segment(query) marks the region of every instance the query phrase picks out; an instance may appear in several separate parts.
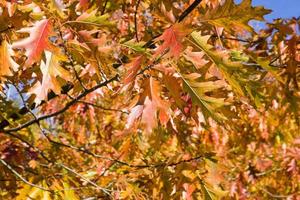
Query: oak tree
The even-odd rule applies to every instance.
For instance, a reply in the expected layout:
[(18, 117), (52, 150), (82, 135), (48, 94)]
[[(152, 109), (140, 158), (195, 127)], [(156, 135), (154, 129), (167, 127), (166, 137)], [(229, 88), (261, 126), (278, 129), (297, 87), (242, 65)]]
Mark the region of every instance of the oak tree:
[(299, 113), (300, 18), (278, 19), (254, 29), (251, 25), (252, 20), (264, 21), (264, 16), (272, 11), (261, 6), (253, 6), (251, 0), (244, 0), (238, 4), (231, 0), (183, 0), (179, 1), (157, 0), (42, 0), (0, 0), (0, 174), (0, 199), (151, 199), (274, 199), (279, 198), (300, 199), (300, 146)]

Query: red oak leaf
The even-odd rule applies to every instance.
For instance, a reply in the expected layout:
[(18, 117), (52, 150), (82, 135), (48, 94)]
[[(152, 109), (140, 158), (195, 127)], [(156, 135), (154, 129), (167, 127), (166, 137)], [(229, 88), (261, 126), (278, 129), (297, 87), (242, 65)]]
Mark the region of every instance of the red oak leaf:
[(50, 43), (49, 38), (51, 36), (52, 32), (52, 26), (49, 20), (48, 19), (44, 19), (35, 23), (36, 24), (32, 27), (23, 28), (17, 32), (22, 33), (28, 33), (31, 35), (30, 36), (22, 40), (16, 42), (12, 44), (13, 49), (14, 48), (24, 48), (26, 52), (25, 55), (27, 56), (27, 60), (26, 61), (25, 66), (29, 66), (36, 62), (39, 62), (42, 54), (45, 49), (50, 50), (54, 48), (54, 46)]
[(157, 56), (161, 54), (168, 49), (169, 49), (169, 55), (171, 56), (178, 57), (183, 47), (181, 43), (183, 39), (188, 33), (187, 29), (185, 28), (183, 24), (175, 24), (173, 25), (164, 31), (162, 35), (155, 40), (158, 41), (162, 40), (163, 42), (158, 48), (155, 53), (154, 56)]
[(134, 57), (133, 61), (124, 66), (129, 68), (126, 74), (124, 79), (123, 80), (124, 86), (126, 86), (133, 82), (138, 72), (141, 67), (141, 64), (143, 56), (139, 56), (135, 58)]
[(166, 125), (170, 118), (169, 117), (168, 109), (169, 107), (168, 103), (165, 101), (159, 96), (160, 92), (159, 83), (156, 81), (151, 77), (145, 81), (143, 86), (144, 90), (142, 94), (141, 94), (137, 103), (131, 110), (130, 114), (127, 120), (127, 127), (130, 128), (136, 120), (137, 119), (141, 117), (141, 123), (145, 125), (146, 131), (146, 132), (150, 133), (157, 125), (157, 117), (161, 123), (161, 124)]

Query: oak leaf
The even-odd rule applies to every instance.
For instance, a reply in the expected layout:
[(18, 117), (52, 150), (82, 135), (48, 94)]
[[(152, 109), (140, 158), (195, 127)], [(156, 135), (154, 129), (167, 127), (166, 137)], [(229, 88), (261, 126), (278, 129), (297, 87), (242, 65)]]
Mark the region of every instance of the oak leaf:
[(209, 62), (202, 57), (205, 55), (203, 52), (195, 52), (191, 51), (191, 49), (187, 48), (189, 49), (186, 49), (184, 56), (187, 60), (193, 63), (195, 67), (200, 68), (207, 64)]
[(31, 88), (30, 93), (35, 94), (36, 94), (35, 102), (38, 103), (46, 99), (48, 94), (49, 90), (51, 90), (56, 94), (60, 94), (61, 90), (61, 83), (57, 80), (57, 76), (58, 76), (64, 79), (64, 80), (71, 81), (71, 76), (69, 72), (60, 65), (60, 61), (66, 61), (66, 58), (61, 56), (56, 55), (48, 51), (45, 51), (46, 63), (43, 61), (41, 61), (40, 68), (41, 71), (43, 76), (42, 75), (42, 80), (41, 84), (39, 81)]
[(12, 75), (12, 71), (11, 70), (15, 71), (17, 70), (19, 66), (11, 57), (12, 50), (10, 45), (4, 40), (1, 45), (0, 48), (0, 80), (5, 76), (10, 76)]
[(127, 128), (130, 128), (137, 119), (141, 117), (141, 123), (145, 125), (146, 132), (149, 133), (151, 132), (153, 128), (157, 127), (158, 123), (157, 120), (158, 118), (162, 125), (166, 125), (170, 118), (168, 109), (169, 107), (168, 103), (165, 101), (159, 96), (160, 92), (159, 83), (156, 81), (151, 77), (145, 81), (143, 86), (144, 90), (143, 92), (140, 96), (136, 105), (132, 108), (127, 120), (127, 125), (126, 123)]
[(9, 17), (12, 17), (14, 14), (17, 8), (17, 0), (13, 0), (10, 2), (6, 2), (6, 6), (8, 11)]
[(210, 37), (209, 35), (203, 36), (202, 37), (200, 32), (195, 32), (191, 33), (191, 35), (194, 40), (199, 47), (207, 55), (222, 73), (222, 74), (229, 83), (235, 90), (238, 94), (243, 95), (244, 95), (244, 91), (242, 83), (237, 79), (233, 76), (231, 74), (235, 72), (240, 71), (243, 67), (243, 65), (239, 62), (233, 62), (228, 59), (224, 53), (224, 52), (214, 50), (212, 46), (208, 43), (208, 41)]
[(142, 59), (143, 61), (143, 56), (139, 56), (135, 58), (131, 62), (125, 65), (126, 69), (127, 67), (128, 69), (126, 73), (122, 82), (124, 83), (124, 86), (128, 85), (133, 82), (137, 74), (141, 67)]
[(50, 6), (50, 10), (51, 12), (55, 12), (60, 16), (58, 17), (65, 18), (68, 16), (64, 13), (64, 11), (66, 8), (66, 6), (65, 6), (63, 1), (61, 0), (49, 0)]
[(98, 13), (98, 10), (96, 9), (89, 12), (87, 11), (85, 12), (76, 19), (76, 21), (77, 21), (93, 25), (101, 26), (106, 25), (113, 25), (113, 22), (109, 20), (110, 15), (108, 14), (100, 15), (96, 14)]
[(271, 11), (261, 6), (253, 7), (251, 6), (252, 2), (251, 0), (243, 0), (242, 4), (236, 5), (233, 0), (226, 0), (224, 4), (206, 12), (206, 14), (200, 19), (206, 20), (210, 23), (216, 26), (223, 27), (225, 28), (225, 30), (234, 32), (234, 31), (238, 30), (238, 31), (242, 30), (253, 31), (253, 28), (248, 24), (250, 20), (259, 20), (263, 22), (264, 18), (263, 16), (270, 13)]
[(222, 107), (226, 105), (225, 99), (223, 98), (218, 98), (210, 96), (206, 93), (210, 93), (215, 91), (224, 87), (223, 83), (220, 81), (214, 81), (216, 82), (211, 81), (201, 82), (196, 80), (202, 76), (199, 74), (192, 74), (190, 75), (184, 75), (182, 76), (183, 84), (185, 91), (187, 91), (191, 97), (194, 103), (200, 106), (202, 113), (206, 119), (211, 116), (214, 120), (219, 121), (225, 120), (227, 118), (218, 110)]
[(159, 46), (155, 52), (154, 57), (155, 57), (163, 53), (167, 50), (169, 50), (169, 55), (175, 57), (179, 57), (180, 54), (183, 48), (182, 41), (184, 37), (188, 34), (188, 29), (185, 28), (183, 24), (180, 24), (176, 23), (164, 31), (162, 35), (155, 39), (155, 41), (163, 41), (163, 43)]
[(93, 37), (93, 34), (98, 34), (99, 32), (99, 30), (82, 30), (78, 32), (84, 41), (86, 42), (87, 46), (88, 46), (92, 49), (96, 47), (99, 52), (106, 53), (110, 52), (112, 48), (111, 45), (107, 45), (106, 42), (107, 42), (107, 38), (106, 34), (101, 34), (101, 37), (97, 38)]
[(52, 50), (54, 49), (54, 45), (52, 45), (49, 39), (53, 32), (51, 23), (48, 19), (44, 19), (35, 23), (33, 27), (32, 27), (23, 28), (17, 32), (22, 33), (28, 33), (31, 35), (30, 36), (22, 40), (16, 42), (12, 44), (13, 49), (14, 48), (22, 48), (26, 50), (25, 54), (27, 57), (27, 59), (25, 63), (25, 66), (29, 66), (36, 62), (39, 62), (41, 58), (42, 54), (44, 50)]
[(89, 5), (89, 0), (79, 0), (79, 6), (84, 10), (88, 9)]

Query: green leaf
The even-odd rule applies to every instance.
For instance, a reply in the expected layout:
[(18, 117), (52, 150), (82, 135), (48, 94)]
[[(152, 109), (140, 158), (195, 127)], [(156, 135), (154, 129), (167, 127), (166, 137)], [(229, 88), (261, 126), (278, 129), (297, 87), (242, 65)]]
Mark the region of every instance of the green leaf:
[(233, 62), (228, 59), (226, 59), (223, 55), (216, 51), (214, 51), (212, 46), (207, 43), (210, 36), (201, 36), (201, 32), (194, 32), (190, 34), (195, 41), (197, 46), (204, 51), (207, 55), (215, 64), (220, 70), (224, 76), (225, 78), (237, 93), (243, 96), (244, 94), (243, 88), (241, 84), (238, 79), (231, 75), (236, 71), (240, 71), (243, 67), (243, 65), (239, 62)]
[(232, 50), (230, 53), (231, 59), (232, 61), (236, 61), (247, 62), (249, 61), (249, 57), (245, 56), (246, 55), (243, 55), (242, 51)]
[(266, 59), (261, 57), (257, 57), (252, 54), (251, 56), (251, 60), (252, 59), (264, 69), (268, 72), (272, 74), (276, 79), (282, 83), (284, 83), (283, 79), (282, 78), (278, 73), (279, 73), (278, 68), (276, 68), (270, 65), (270, 61)]
[(206, 184), (203, 184), (201, 185), (202, 189), (203, 193), (204, 191), (204, 200), (214, 200), (218, 198), (215, 198), (214, 194), (204, 185)]
[(84, 22), (93, 25), (98, 25), (102, 26), (103, 25), (110, 26), (114, 24), (110, 19), (109, 21), (110, 15), (107, 13), (103, 15), (97, 15), (97, 9), (94, 10), (90, 12), (86, 12), (84, 13), (75, 20), (79, 22)]
[(145, 50), (147, 49), (142, 46), (146, 43), (144, 42), (135, 42), (134, 40), (131, 40), (127, 41), (124, 43), (122, 45), (134, 50), (134, 51), (143, 53), (143, 52), (147, 51)]
[(63, 182), (64, 190), (64, 196), (63, 194), (64, 199), (69, 200), (75, 200), (79, 199), (76, 195), (74, 191), (74, 190), (71, 189), (69, 184), (67, 182)]
[(206, 95), (207, 92), (211, 92), (215, 90), (219, 89), (223, 87), (223, 85), (218, 84), (215, 82), (210, 81), (208, 82), (197, 82), (195, 78), (191, 80), (191, 76), (182, 76), (184, 90), (188, 92), (192, 98), (193, 102), (200, 106), (201, 109), (205, 118), (211, 117), (215, 120), (220, 122), (221, 121), (226, 120), (226, 117), (221, 113), (217, 110), (225, 105), (224, 98), (217, 98)]

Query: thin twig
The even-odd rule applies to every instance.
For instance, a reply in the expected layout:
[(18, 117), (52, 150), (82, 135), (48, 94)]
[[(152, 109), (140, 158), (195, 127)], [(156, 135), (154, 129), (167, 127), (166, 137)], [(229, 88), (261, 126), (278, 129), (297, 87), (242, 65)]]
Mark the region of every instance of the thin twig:
[(119, 76), (117, 75), (112, 78), (97, 85), (91, 88), (86, 90), (81, 94), (75, 98), (71, 101), (66, 104), (63, 108), (57, 111), (50, 114), (44, 115), (33, 120), (27, 122), (17, 127), (9, 129), (5, 129), (1, 131), (5, 133), (9, 132), (13, 132), (18, 131), (27, 127), (33, 124), (38, 122), (61, 114), (67, 110), (73, 105), (77, 103), (77, 101), (81, 99), (87, 95), (88, 94), (102, 87), (106, 86), (110, 83), (114, 81), (119, 79)]
[[(11, 83), (15, 88), (17, 91), (21, 99), (24, 106), (29, 112), (33, 117), (36, 121), (37, 119), (37, 117), (27, 105), (27, 104), (19, 88), (13, 83)], [(36, 122), (39, 127), (40, 127), (39, 121)]]
[[(66, 144), (55, 141), (48, 137), (47, 136), (48, 141), (56, 145), (72, 149), (76, 151), (84, 153), (93, 157), (107, 160), (112, 161), (121, 165), (124, 165), (133, 168), (140, 168), (138, 169), (147, 168), (154, 168), (170, 166), (174, 166), (178, 165), (182, 163), (194, 161), (203, 158), (211, 157), (212, 156), (208, 154), (202, 155), (197, 156), (190, 159), (185, 160), (181, 160), (177, 162), (169, 163), (166, 161), (162, 161), (164, 162), (154, 164), (138, 165), (134, 165), (117, 159), (104, 156), (97, 154), (94, 153), (83, 147), (78, 147), (71, 145)], [(29, 146), (38, 151), (46, 161), (53, 164), (57, 164), (46, 157), (43, 152), (35, 147), (25, 140), (12, 133), (8, 132), (10, 133), (6, 133), (25, 143)]]
[(72, 57), (69, 53), (67, 47), (66, 48), (66, 43), (63, 37), (63, 35), (61, 31), (59, 31), (59, 34), (61, 39), (63, 43), (62, 45), (64, 50), (64, 53), (67, 55), (68, 59), (70, 62), (75, 75), (75, 79), (76, 78), (83, 89), (86, 90), (86, 88), (83, 83), (82, 80), (81, 80), (79, 75), (75, 68), (75, 62)]
[(84, 101), (80, 100), (79, 100), (76, 102), (84, 104), (97, 108), (108, 111), (112, 111), (119, 112), (126, 114), (130, 114), (126, 111), (125, 111), (117, 109), (107, 108), (100, 105), (89, 102)]
[(97, 189), (101, 190), (102, 191), (106, 194), (110, 196), (112, 195), (108, 192), (110, 191), (112, 191), (105, 188), (101, 187), (92, 181), (86, 178), (82, 175), (78, 173), (74, 170), (63, 164), (59, 163), (56, 164), (62, 167), (68, 171), (71, 172), (82, 179), (83, 180), (90, 184), (91, 185), (92, 185)]
[[(179, 19), (184, 19), (192, 10), (196, 8), (196, 7), (201, 1), (202, 0), (197, 0), (192, 4), (179, 16)], [(74, 23), (79, 23), (93, 25), (98, 26), (102, 26), (96, 23), (95, 23), (80, 21), (67, 21), (60, 25), (61, 27), (67, 24)], [(154, 42), (155, 38), (159, 37), (162, 34), (160, 34), (153, 37), (147, 42), (143, 45), (143, 48), (150, 48)], [(0, 130), (2, 130), (6, 127), (10, 125), (10, 123), (8, 120), (4, 119), (0, 122)], [(74, 86), (73, 84), (67, 84), (62, 87), (63, 90), (63, 92), (64, 94), (70, 91)], [(28, 110), (21, 108), (20, 110), (16, 112), (11, 114), (10, 116), (21, 112), (23, 116), (26, 112), (27, 114)], [(48, 93), (48, 101), (58, 96), (59, 95)], [(33, 105), (35, 104), (28, 106), (32, 109), (42, 105), (46, 102), (44, 100), (42, 103), (38, 105)], [(63, 88), (67, 88), (65, 89), (63, 89)]]
[[(180, 22), (184, 20), (186, 16), (187, 17), (202, 1), (203, 0), (196, 0), (185, 10), (184, 11), (178, 18), (177, 22)], [(143, 48), (147, 48), (151, 47), (154, 43), (154, 40), (160, 36), (162, 35), (160, 34), (159, 34), (155, 36), (143, 45)]]
[(180, 22), (184, 20), (186, 16), (188, 16), (199, 4), (203, 1), (201, 0), (195, 0), (184, 12), (180, 15), (177, 21)]
[(100, 61), (97, 55), (96, 56), (96, 52), (93, 53), (95, 54), (93, 54), (97, 62), (97, 66), (99, 71), (101, 74), (104, 81), (108, 80), (107, 79), (107, 78), (101, 66)]
[(136, 41), (139, 42), (138, 33), (138, 29), (137, 16), (139, 5), (141, 1), (142, 0), (138, 0), (138, 2), (136, 4), (134, 15), (134, 19), (135, 31)]
[[(25, 140), (23, 139), (21, 139), (21, 141), (26, 143), (27, 144), (35, 150), (48, 162), (54, 165), (56, 165), (62, 167), (68, 171), (71, 172), (82, 179), (86, 181), (98, 189), (102, 190), (105, 193), (109, 195), (111, 195), (108, 193), (108, 189), (98, 186), (97, 184), (87, 179), (83, 176), (78, 173), (74, 170), (61, 163), (58, 163), (47, 158), (43, 152), (35, 147)], [(47, 189), (37, 185), (31, 183), (24, 178), (9, 165), (3, 160), (1, 158), (0, 161), (3, 164), (20, 179), (27, 184), (40, 189), (51, 192), (55, 192), (53, 190)], [(50, 141), (49, 142), (62, 145), (62, 143), (59, 143), (54, 141), (48, 137), (46, 138)], [(78, 150), (78, 148), (74, 148), (72, 149)], [(18, 136), (17, 139), (20, 139)], [(8, 134), (12, 135), (11, 133)], [(14, 135), (13, 135), (14, 137), (16, 136)], [(69, 145), (68, 147), (70, 147)]]
[(17, 177), (23, 182), (24, 182), (24, 183), (36, 188), (49, 192), (53, 192), (53, 191), (38, 185), (31, 183), (23, 177), (6, 162), (2, 159), (0, 157), (0, 162), (5, 166)]
[(259, 189), (260, 189), (264, 192), (270, 196), (274, 198), (285, 198), (283, 199), (291, 197), (293, 194), (289, 195), (282, 195), (274, 194), (270, 192), (266, 189), (260, 187)]
[(103, 8), (101, 14), (102, 16), (105, 12), (106, 8), (108, 1), (109, 0), (106, 0), (103, 6)]
[(94, 23), (94, 22), (80, 21), (68, 21), (64, 22), (61, 26), (63, 26), (67, 24), (78, 23), (78, 24), (82, 24), (91, 25), (99, 27), (104, 26), (102, 24)]
[(226, 40), (231, 40), (247, 43), (253, 43), (253, 41), (251, 41), (239, 38), (228, 37), (222, 36), (219, 37), (218, 35), (211, 35), (211, 37), (216, 38), (218, 38)]

